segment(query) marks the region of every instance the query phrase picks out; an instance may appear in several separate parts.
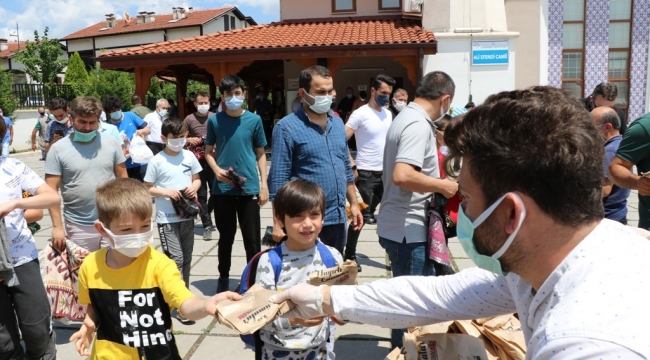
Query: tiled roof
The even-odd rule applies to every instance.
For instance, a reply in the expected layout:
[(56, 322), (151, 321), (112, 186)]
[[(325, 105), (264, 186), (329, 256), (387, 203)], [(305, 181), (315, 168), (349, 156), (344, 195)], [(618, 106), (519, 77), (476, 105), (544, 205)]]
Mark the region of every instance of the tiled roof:
[(137, 14), (131, 14), (132, 19), (127, 26), (125, 20), (121, 19), (116, 20), (117, 25), (110, 29), (99, 31), (106, 26), (106, 20), (68, 35), (59, 40), (69, 40), (101, 36), (156, 30), (192, 26), (198, 26), (235, 8), (234, 6), (229, 6), (220, 8), (201, 10), (193, 10), (187, 14), (185, 18), (173, 23), (168, 22), (173, 19), (173, 14), (154, 14), (155, 21), (151, 23), (141, 24), (137, 24)]
[(108, 57), (181, 53), (206, 52), (215, 51), (269, 49), (293, 49), (330, 46), (371, 45), (405, 45), (410, 44), (427, 45), (435, 45), (436, 41), (432, 32), (422, 28), (419, 20), (397, 18), (393, 19), (358, 19), (314, 21), (306, 20), (302, 22), (279, 22), (240, 29), (209, 34), (201, 36), (157, 43), (104, 53), (99, 57)]
[[(16, 53), (19, 48), (19, 43), (17, 42), (8, 42), (7, 45), (8, 45), (8, 49), (3, 51), (0, 51), (0, 58), (7, 58), (11, 56), (15, 53)], [(25, 42), (20, 41), (20, 49), (24, 49), (26, 45), (25, 46)]]

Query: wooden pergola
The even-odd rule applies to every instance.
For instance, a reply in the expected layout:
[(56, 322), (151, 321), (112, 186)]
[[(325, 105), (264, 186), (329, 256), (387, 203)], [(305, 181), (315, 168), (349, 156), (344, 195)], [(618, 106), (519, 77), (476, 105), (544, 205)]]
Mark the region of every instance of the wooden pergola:
[(422, 75), (424, 55), (436, 53), (437, 43), (432, 33), (421, 28), (419, 21), (399, 18), (365, 19), (288, 21), (205, 35), (199, 37), (162, 42), (103, 54), (96, 58), (104, 69), (130, 71), (135, 74), (136, 94), (144, 98), (150, 86), (150, 79), (155, 76), (175, 77), (177, 84), (177, 98), (180, 116), (184, 117), (184, 105), (188, 79), (195, 79), (209, 84), (213, 95), (220, 79), (229, 74), (237, 74), (247, 82), (263, 83), (271, 91), (278, 83), (278, 77), (283, 79), (284, 71), (283, 61), (292, 60), (306, 67), (318, 64), (326, 66), (332, 74), (345, 64), (359, 57), (387, 57), (400, 64), (407, 70), (408, 78), (415, 87)]

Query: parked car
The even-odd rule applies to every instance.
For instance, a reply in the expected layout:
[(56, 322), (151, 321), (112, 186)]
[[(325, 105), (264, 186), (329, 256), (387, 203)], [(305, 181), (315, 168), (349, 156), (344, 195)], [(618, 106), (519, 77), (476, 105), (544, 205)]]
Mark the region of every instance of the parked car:
[(23, 105), (25, 107), (34, 107), (45, 106), (44, 98), (40, 95), (34, 95), (28, 97), (24, 100)]

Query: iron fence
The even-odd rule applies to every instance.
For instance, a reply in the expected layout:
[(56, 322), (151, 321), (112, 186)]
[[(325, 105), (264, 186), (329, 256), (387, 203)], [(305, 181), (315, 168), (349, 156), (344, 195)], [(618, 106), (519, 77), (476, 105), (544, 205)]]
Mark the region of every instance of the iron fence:
[(46, 106), (52, 98), (59, 97), (63, 98), (69, 101), (73, 100), (75, 96), (74, 91), (71, 85), (47, 84), (49, 85), (37, 84), (13, 84), (13, 93), (19, 101), (18, 109), (25, 109), (36, 108), (42, 106)]

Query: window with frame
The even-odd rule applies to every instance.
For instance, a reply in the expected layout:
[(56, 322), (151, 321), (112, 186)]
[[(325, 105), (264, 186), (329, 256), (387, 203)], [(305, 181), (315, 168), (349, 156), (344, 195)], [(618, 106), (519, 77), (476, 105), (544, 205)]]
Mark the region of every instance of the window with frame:
[(402, 0), (378, 0), (379, 2), (379, 10), (401, 10), (402, 6)]
[(618, 91), (618, 95), (615, 104), (623, 110), (627, 114), (629, 102), (630, 46), (633, 0), (610, 0), (609, 38), (608, 77), (608, 81), (616, 84)]
[(332, 0), (332, 11), (333, 13), (338, 12), (356, 12), (356, 0)]
[(578, 98), (582, 98), (584, 93), (584, 52), (585, 0), (565, 0), (563, 4), (563, 56), (562, 79), (562, 87), (570, 92)]

